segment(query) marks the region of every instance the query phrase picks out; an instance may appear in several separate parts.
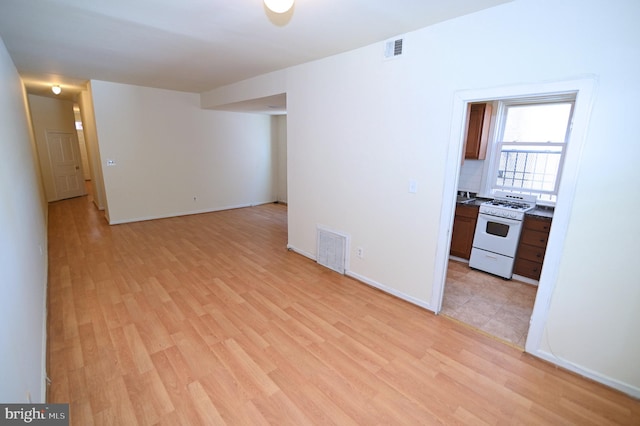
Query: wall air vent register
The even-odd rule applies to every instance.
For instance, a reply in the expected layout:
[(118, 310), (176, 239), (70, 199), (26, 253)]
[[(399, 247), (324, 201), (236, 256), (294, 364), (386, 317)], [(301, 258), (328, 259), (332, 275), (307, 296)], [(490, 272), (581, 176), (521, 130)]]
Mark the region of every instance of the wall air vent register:
[(346, 264), (346, 257), (348, 236), (317, 226), (317, 263), (335, 271), (341, 274), (345, 274)]
[(384, 57), (386, 59), (391, 59), (399, 57), (403, 54), (403, 38), (396, 38), (394, 39), (388, 40), (385, 42)]

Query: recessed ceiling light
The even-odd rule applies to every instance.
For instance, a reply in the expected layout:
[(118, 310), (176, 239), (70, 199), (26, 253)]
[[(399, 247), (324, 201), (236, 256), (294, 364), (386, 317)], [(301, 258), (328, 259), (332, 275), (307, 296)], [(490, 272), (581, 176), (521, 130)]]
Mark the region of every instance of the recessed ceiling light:
[(57, 95), (61, 93), (61, 87), (58, 85), (53, 85), (51, 89), (53, 93)]

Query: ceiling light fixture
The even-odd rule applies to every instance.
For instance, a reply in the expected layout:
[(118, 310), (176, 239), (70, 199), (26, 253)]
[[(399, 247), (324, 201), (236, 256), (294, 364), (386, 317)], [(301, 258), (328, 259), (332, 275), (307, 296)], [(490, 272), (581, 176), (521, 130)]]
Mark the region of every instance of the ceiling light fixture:
[(267, 8), (276, 13), (284, 13), (291, 9), (294, 3), (294, 0), (264, 0), (264, 4), (268, 7)]
[(58, 85), (53, 85), (51, 89), (54, 94), (59, 95), (61, 92), (61, 87)]

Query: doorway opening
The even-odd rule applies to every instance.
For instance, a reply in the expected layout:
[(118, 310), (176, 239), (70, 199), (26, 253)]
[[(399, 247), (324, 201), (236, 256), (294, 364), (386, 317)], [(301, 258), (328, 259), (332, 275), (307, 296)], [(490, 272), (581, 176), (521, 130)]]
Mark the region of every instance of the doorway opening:
[[(558, 266), (575, 191), (579, 161), (590, 112), (595, 84), (595, 79), (586, 79), (456, 92), (454, 103), (451, 136), (445, 183), (440, 234), (447, 243), (439, 247), (436, 262), (436, 272), (432, 297), (436, 313), (445, 313), (448, 303), (443, 307), (445, 290), (455, 296), (455, 280), (461, 282), (470, 281), (474, 283), (465, 287), (465, 295), (459, 297), (458, 302), (466, 296), (470, 301), (474, 296), (466, 291), (474, 286), (485, 291), (494, 284), (501, 284), (495, 296), (482, 293), (478, 300), (491, 298), (504, 304), (485, 305), (478, 312), (488, 317), (487, 313), (493, 311), (500, 316), (503, 323), (513, 319), (512, 313), (516, 310), (524, 311), (524, 306), (506, 303), (514, 299), (521, 305), (533, 303), (518, 327), (523, 336), (516, 336), (512, 333), (510, 339), (496, 334), (497, 320), (487, 319), (484, 323), (486, 332), (518, 346), (531, 353), (539, 352), (550, 301), (558, 272)], [(575, 97), (571, 134), (567, 142), (562, 168), (562, 177), (557, 187), (557, 200), (552, 215), (553, 226), (548, 235), (543, 267), (540, 272), (537, 288), (531, 286), (532, 282), (525, 282), (521, 288), (516, 280), (506, 281), (498, 277), (470, 269), (461, 259), (450, 258), (449, 252), (452, 241), (452, 232), (460, 180), (461, 164), (466, 133), (467, 113), (469, 104), (497, 100), (501, 101), (544, 96), (552, 97), (574, 93)], [(482, 187), (490, 187), (492, 183), (485, 181)], [(492, 194), (482, 193), (478, 199)], [(499, 153), (494, 153), (494, 157), (499, 157)], [(476, 318), (476, 323), (483, 319)]]
[[(542, 267), (567, 145), (571, 132), (572, 113), (575, 102), (575, 93), (550, 96), (541, 96), (504, 100), (498, 99), (469, 105), (469, 117), (465, 142), (465, 159), (461, 166), (458, 191), (469, 195), (462, 197), (458, 194), (453, 227), (449, 266), (442, 308), (442, 313), (523, 349)], [(474, 109), (483, 115), (475, 120), (471, 119)]]

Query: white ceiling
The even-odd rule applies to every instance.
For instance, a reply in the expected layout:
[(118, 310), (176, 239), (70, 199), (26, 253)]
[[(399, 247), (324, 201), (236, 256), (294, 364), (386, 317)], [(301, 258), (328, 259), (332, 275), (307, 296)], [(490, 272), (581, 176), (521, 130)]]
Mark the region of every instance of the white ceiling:
[(279, 16), (267, 11), (261, 0), (0, 0), (0, 34), (29, 92), (46, 94), (52, 83), (62, 84), (64, 94), (74, 93), (81, 89), (87, 81), (93, 79), (189, 92), (200, 93), (252, 77), (371, 44), (426, 26), (510, 1), (500, 0), (298, 0), (290, 12)]

